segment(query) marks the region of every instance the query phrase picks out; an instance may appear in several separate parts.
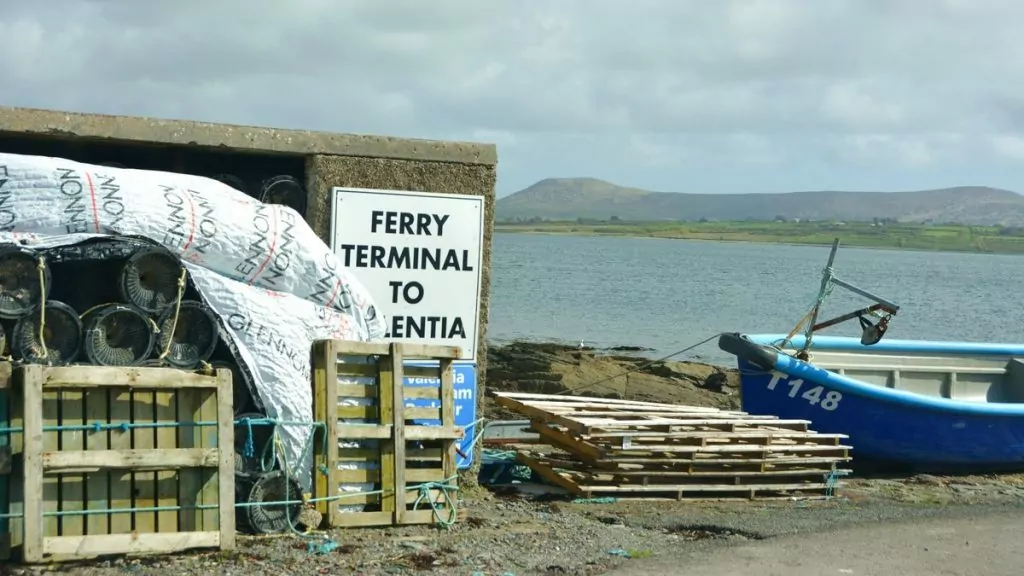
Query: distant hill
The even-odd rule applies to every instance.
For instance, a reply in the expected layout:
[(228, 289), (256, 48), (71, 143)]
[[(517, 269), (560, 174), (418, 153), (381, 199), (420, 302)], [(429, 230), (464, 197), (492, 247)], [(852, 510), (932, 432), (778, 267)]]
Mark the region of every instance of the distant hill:
[(780, 215), (788, 219), (869, 221), (875, 218), (889, 218), (907, 222), (951, 222), (976, 225), (1024, 225), (1024, 196), (1011, 191), (977, 186), (906, 192), (853, 192), (819, 191), (766, 194), (698, 194), (655, 192), (634, 188), (621, 187), (604, 181), (588, 178), (547, 179), (497, 201), (496, 212), (498, 220), (541, 218), (550, 220), (599, 219), (605, 220), (615, 217), (622, 220), (643, 221), (671, 220), (694, 221), (704, 218), (714, 220), (771, 220)]

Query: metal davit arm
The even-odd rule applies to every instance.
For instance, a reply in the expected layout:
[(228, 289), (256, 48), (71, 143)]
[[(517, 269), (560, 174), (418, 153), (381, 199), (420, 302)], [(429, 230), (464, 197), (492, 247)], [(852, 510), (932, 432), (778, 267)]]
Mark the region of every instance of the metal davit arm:
[[(833, 266), (840, 242), (837, 237), (833, 242), (827, 264), (823, 271), (821, 287), (815, 304), (810, 313), (797, 326), (793, 333), (799, 330), (805, 320), (810, 320), (806, 323), (804, 347), (796, 353), (798, 358), (805, 359), (812, 344), (814, 332), (857, 318), (862, 328), (861, 343), (865, 345), (873, 345), (880, 341), (887, 330), (889, 321), (899, 310), (899, 305), (840, 279), (834, 274)], [(872, 305), (820, 322), (818, 318), (822, 305), (835, 286), (837, 286), (874, 302)], [(879, 321), (873, 324), (866, 316), (881, 315)]]

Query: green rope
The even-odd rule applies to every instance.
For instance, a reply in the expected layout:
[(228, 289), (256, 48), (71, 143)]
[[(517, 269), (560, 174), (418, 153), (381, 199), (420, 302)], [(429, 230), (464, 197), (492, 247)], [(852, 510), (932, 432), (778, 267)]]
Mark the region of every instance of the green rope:
[[(450, 494), (459, 490), (458, 486), (451, 483), (457, 479), (456, 475), (439, 482), (428, 482), (408, 487), (407, 490), (419, 492), (413, 504), (413, 510), (418, 510), (420, 505), (424, 500), (428, 502), (431, 508), (434, 518), (438, 525), (448, 530), (456, 524), (458, 513), (456, 503)], [(447, 504), (448, 515), (446, 519), (441, 514), (445, 507), (439, 504), (442, 498)], [(431, 491), (436, 489), (440, 492), (437, 499), (431, 498)]]

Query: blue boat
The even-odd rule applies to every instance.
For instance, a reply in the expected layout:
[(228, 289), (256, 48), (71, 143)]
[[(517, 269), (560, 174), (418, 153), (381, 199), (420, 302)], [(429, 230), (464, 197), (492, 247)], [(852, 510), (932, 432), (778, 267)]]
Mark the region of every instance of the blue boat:
[[(815, 431), (848, 435), (855, 460), (920, 471), (1000, 471), (1024, 469), (1024, 345), (882, 339), (892, 316), (898, 311), (898, 306), (835, 278), (831, 268), (838, 242), (834, 244), (822, 284), (823, 296), (836, 284), (875, 301), (873, 305), (825, 322), (816, 322), (823, 297), (791, 334), (721, 334), (718, 347), (738, 358), (743, 409), (749, 413), (810, 420)], [(862, 337), (816, 336), (816, 331), (854, 317), (861, 321)], [(883, 315), (876, 323), (868, 318), (873, 312)]]

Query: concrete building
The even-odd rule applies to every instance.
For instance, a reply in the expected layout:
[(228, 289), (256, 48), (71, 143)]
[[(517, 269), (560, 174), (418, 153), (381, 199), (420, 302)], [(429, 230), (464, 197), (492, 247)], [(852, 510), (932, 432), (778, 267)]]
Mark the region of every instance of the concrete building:
[(479, 339), (478, 346), (480, 389), (478, 400), (482, 414), (490, 276), (490, 257), (495, 191), (497, 155), (495, 145), (252, 127), (188, 121), (75, 113), (35, 109), (0, 107), (0, 152), (55, 156), (88, 163), (115, 163), (130, 168), (170, 171), (214, 177), (226, 173), (238, 177), (248, 193), (259, 196), (258, 188), (270, 178), (286, 174), (305, 184), (305, 197), (300, 210), (313, 230), (328, 244), (331, 219), (329, 201), (331, 187), (339, 186), (480, 195), (486, 196)]

